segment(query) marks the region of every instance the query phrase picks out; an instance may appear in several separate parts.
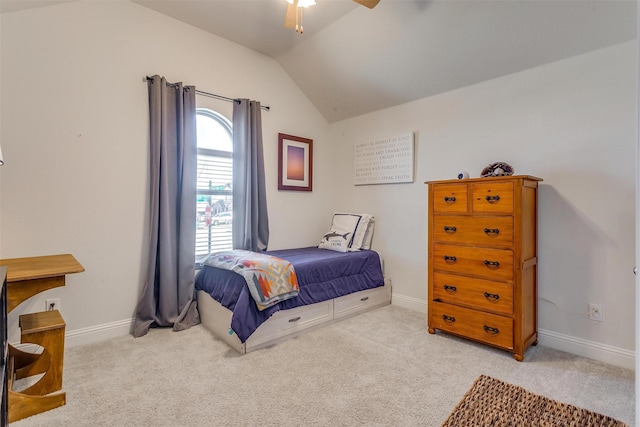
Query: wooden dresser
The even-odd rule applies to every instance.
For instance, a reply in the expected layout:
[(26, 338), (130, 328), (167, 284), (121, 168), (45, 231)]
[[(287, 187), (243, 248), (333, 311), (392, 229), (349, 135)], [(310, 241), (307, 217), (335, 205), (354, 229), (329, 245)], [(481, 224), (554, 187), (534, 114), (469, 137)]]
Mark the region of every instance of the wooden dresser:
[(510, 351), (516, 360), (523, 361), (526, 348), (537, 343), (537, 189), (540, 178), (529, 176), (507, 176), (500, 177), (428, 182), (428, 329), (433, 334), (437, 329)]

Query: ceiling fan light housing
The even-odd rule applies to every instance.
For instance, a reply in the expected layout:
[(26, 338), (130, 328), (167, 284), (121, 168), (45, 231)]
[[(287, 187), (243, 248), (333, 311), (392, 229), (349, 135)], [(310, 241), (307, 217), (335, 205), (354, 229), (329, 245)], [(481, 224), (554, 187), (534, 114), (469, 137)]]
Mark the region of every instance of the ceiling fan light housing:
[[(312, 6), (316, 4), (316, 1), (314, 0), (298, 0), (297, 5), (297, 7), (302, 7), (306, 8), (310, 6)], [(292, 0), (287, 0), (287, 3), (294, 5), (294, 1)]]

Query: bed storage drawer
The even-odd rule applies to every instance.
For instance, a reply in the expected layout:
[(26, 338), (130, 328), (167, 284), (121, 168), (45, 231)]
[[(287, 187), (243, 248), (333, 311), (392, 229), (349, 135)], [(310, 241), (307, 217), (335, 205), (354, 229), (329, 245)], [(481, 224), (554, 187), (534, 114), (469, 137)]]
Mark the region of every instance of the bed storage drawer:
[(275, 313), (269, 320), (267, 328), (267, 322), (262, 325), (251, 335), (247, 341), (247, 346), (254, 347), (266, 342), (275, 340), (275, 339), (330, 321), (333, 317), (333, 301), (329, 300), (314, 304), (300, 307), (288, 310), (282, 310)]
[(338, 319), (373, 307), (389, 304), (390, 300), (390, 286), (383, 286), (376, 288), (357, 292), (334, 299), (334, 318)]

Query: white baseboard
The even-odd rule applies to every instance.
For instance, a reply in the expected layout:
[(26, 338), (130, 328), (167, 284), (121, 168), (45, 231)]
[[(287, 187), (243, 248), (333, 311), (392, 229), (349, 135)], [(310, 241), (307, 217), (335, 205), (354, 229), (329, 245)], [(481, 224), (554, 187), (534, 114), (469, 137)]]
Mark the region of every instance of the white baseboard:
[[(69, 331), (68, 329), (65, 334), (65, 347), (68, 348), (104, 341), (112, 338), (121, 337), (132, 333), (134, 319), (123, 320), (95, 326)], [(23, 344), (18, 341), (12, 341), (11, 345), (24, 351), (31, 352), (39, 352), (41, 347), (36, 344), (27, 343)]]
[(123, 320), (109, 323), (86, 328), (79, 329), (65, 332), (65, 346), (72, 347), (93, 343), (130, 334), (134, 323), (134, 319), (125, 319)]
[(425, 300), (409, 297), (403, 295), (399, 295), (392, 292), (392, 304), (400, 307), (409, 309), (413, 311), (421, 312), (427, 314), (427, 304)]
[[(65, 335), (65, 346), (69, 348), (89, 344), (127, 335), (132, 333), (134, 319), (125, 319), (123, 320), (86, 328), (67, 331)], [(392, 294), (392, 304), (415, 311), (426, 313), (426, 301), (415, 298), (407, 297), (402, 295)]]
[[(612, 365), (628, 369), (635, 370), (635, 351), (628, 350), (559, 333), (542, 329), (538, 329), (538, 340), (539, 344), (545, 346)], [(427, 308), (426, 301), (393, 293), (392, 296), (392, 304), (401, 307), (426, 314)]]
[[(635, 352), (630, 350), (620, 348), (571, 336), (543, 329), (538, 329), (538, 344), (580, 356), (590, 358), (601, 362), (631, 370), (635, 370)], [(67, 332), (65, 346), (73, 347), (97, 342), (130, 334), (132, 330), (134, 319), (125, 319), (123, 320)], [(427, 313), (427, 306), (426, 301), (420, 299), (392, 293), (392, 304), (404, 308), (423, 313)]]
[(633, 351), (595, 342), (542, 329), (538, 329), (538, 338), (539, 344), (566, 352), (595, 360), (612, 365), (632, 370), (635, 370), (635, 352)]

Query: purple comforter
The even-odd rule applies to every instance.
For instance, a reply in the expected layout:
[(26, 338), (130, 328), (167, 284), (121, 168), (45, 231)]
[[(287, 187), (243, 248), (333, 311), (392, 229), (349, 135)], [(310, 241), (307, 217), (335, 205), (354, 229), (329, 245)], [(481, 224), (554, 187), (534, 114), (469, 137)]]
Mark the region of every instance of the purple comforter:
[(262, 311), (258, 309), (242, 276), (231, 271), (205, 266), (199, 272), (196, 278), (195, 289), (207, 292), (214, 299), (233, 313), (231, 327), (243, 343), (264, 322), (277, 311), (320, 302), (363, 290), (383, 286), (384, 280), (379, 255), (376, 251), (366, 250), (344, 253), (313, 247), (305, 248), (270, 251), (266, 253), (290, 261), (296, 272), (300, 288), (298, 296), (279, 303)]

